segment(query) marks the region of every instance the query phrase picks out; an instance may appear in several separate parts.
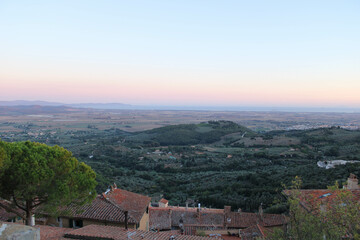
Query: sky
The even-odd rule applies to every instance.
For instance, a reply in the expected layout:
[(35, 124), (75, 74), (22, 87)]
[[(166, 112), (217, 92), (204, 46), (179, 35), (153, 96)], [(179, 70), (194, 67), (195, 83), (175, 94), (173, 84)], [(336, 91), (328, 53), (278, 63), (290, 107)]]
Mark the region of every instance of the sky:
[(133, 0), (129, 1), (111, 0), (98, 1), (92, 0), (33, 1), (0, 0), (0, 101), (13, 100), (42, 100), (69, 103), (100, 102), (116, 102), (139, 105), (219, 106), (338, 107), (360, 107), (360, 0), (337, 1), (325, 0), (310, 1), (266, 0), (241, 1), (185, 0)]

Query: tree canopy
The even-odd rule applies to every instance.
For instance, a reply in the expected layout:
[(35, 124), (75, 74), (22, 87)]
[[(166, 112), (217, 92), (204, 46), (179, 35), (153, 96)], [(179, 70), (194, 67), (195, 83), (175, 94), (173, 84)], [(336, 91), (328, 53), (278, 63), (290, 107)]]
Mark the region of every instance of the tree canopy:
[(308, 239), (328, 239), (332, 240), (343, 239), (360, 239), (360, 204), (356, 196), (351, 191), (344, 189), (340, 189), (337, 181), (334, 186), (329, 186), (328, 191), (335, 197), (328, 201), (320, 201), (314, 197), (305, 200), (301, 195), (300, 189), (302, 181), (299, 177), (296, 177), (290, 190), (287, 190), (289, 209), (289, 225), (284, 232), (278, 228), (269, 239), (285, 240)]
[(59, 207), (70, 203), (83, 204), (90, 201), (95, 198), (96, 194), (95, 188), (97, 183), (95, 179), (96, 175), (94, 171), (84, 163), (78, 161), (70, 152), (63, 148), (58, 146), (50, 146), (33, 142), (28, 141), (24, 142), (16, 142), (10, 143), (0, 142), (0, 170), (0, 196), (13, 202), (19, 208), (26, 212), (27, 224), (31, 224), (31, 216), (34, 214), (35, 208), (41, 205), (43, 210), (50, 213), (55, 213)]

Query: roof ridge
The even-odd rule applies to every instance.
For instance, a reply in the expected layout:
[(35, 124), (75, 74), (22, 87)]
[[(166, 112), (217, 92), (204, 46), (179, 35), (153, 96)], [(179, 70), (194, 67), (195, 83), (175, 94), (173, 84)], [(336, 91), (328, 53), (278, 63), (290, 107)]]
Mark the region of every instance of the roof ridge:
[(133, 192), (123, 189), (119, 188), (116, 188), (112, 190), (107, 194), (115, 193), (116, 190), (118, 190), (126, 192), (131, 194), (138, 195), (142, 197), (146, 197), (151, 199), (151, 197), (137, 193)]
[(265, 235), (263, 231), (262, 226), (261, 226), (258, 224), (256, 224), (256, 226), (259, 230), (264, 237)]
[(123, 209), (115, 203), (109, 199), (108, 198), (104, 198), (104, 200), (108, 202), (117, 208), (125, 213), (126, 212), (130, 213), (129, 214), (128, 216), (129, 218), (130, 219), (136, 222), (138, 221), (132, 216), (131, 217), (130, 212)]

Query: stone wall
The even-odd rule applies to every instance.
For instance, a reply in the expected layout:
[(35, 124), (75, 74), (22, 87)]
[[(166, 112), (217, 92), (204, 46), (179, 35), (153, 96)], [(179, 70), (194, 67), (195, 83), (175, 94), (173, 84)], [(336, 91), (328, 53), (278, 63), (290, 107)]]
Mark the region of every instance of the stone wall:
[(40, 230), (36, 228), (28, 226), (17, 224), (4, 222), (0, 222), (0, 239), (4, 239), (19, 240), (40, 240)]

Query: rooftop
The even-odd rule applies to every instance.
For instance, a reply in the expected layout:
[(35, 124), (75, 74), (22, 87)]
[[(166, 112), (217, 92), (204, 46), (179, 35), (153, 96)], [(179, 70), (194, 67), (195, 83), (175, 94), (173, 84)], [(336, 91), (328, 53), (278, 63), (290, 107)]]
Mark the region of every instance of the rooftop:
[(277, 214), (262, 214), (242, 212), (230, 212), (232, 211), (227, 212), (223, 209), (190, 208), (182, 207), (164, 207), (166, 208), (150, 207), (150, 228), (154, 229), (163, 230), (171, 229), (171, 227), (177, 227), (184, 226), (185, 230), (189, 227), (196, 228), (210, 227), (220, 229), (226, 226), (232, 228), (246, 228), (258, 224), (265, 227), (281, 226), (287, 222), (287, 220), (285, 216)]
[[(124, 210), (117, 206), (113, 203), (104, 198), (102, 195), (99, 195), (90, 203), (82, 206), (72, 205), (64, 208), (59, 216), (68, 217), (86, 219), (90, 219), (94, 220), (112, 222), (125, 222), (125, 215)], [(129, 216), (128, 223), (137, 223), (136, 219)]]
[(270, 230), (265, 228), (262, 226), (258, 224), (257, 224), (240, 231), (241, 238), (242, 240), (246, 240), (261, 239), (266, 238)]
[(158, 202), (160, 202), (165, 204), (169, 203), (167, 202), (169, 201), (163, 198)]
[[(8, 220), (16, 217), (19, 215), (24, 215), (23, 211), (16, 207), (12, 205), (9, 201), (1, 199), (0, 202), (0, 221), (8, 221)], [(17, 213), (19, 214), (16, 214)]]
[(56, 227), (41, 225), (36, 225), (35, 227), (40, 229), (40, 239), (43, 240), (60, 240), (64, 239), (64, 235), (74, 230), (75, 229), (69, 228), (64, 228)]
[[(300, 189), (299, 192), (300, 203), (303, 207), (309, 211), (314, 207), (325, 203), (330, 204), (338, 199), (340, 193), (347, 193), (351, 194), (353, 201), (360, 201), (360, 189), (356, 190), (340, 189), (333, 190), (329, 189)], [(285, 195), (290, 196), (291, 194), (297, 192), (292, 190), (287, 190), (283, 192)]]
[(149, 210), (149, 223), (150, 229), (164, 230), (168, 230), (171, 229), (171, 210), (167, 208), (155, 208), (151, 207)]
[(247, 228), (258, 224), (262, 226), (267, 227), (279, 226), (284, 225), (287, 221), (286, 217), (282, 215), (278, 214), (262, 214), (262, 217), (261, 215), (256, 213), (238, 212), (230, 212), (226, 219), (227, 223), (227, 226), (233, 228)]
[(178, 227), (182, 224), (184, 226), (196, 225), (197, 226), (223, 226), (224, 218), (224, 209), (209, 209), (201, 208), (200, 210), (196, 208), (176, 207), (170, 206), (165, 208), (151, 207), (150, 210), (150, 228), (162, 230), (171, 229), (171, 227)]
[(105, 193), (101, 194), (104, 198), (117, 206), (124, 211), (128, 211), (129, 215), (129, 217), (134, 219), (138, 224), (150, 203), (151, 199), (152, 198), (142, 195), (117, 188), (113, 188)]
[(209, 237), (192, 236), (186, 235), (181, 235), (177, 232), (173, 231), (157, 232), (136, 230), (132, 229), (126, 230), (122, 228), (110, 226), (88, 225), (88, 226), (75, 230), (65, 234), (65, 237), (83, 239), (87, 239), (118, 240), (130, 239), (135, 240), (167, 240), (171, 239), (176, 240), (199, 240), (214, 239)]

